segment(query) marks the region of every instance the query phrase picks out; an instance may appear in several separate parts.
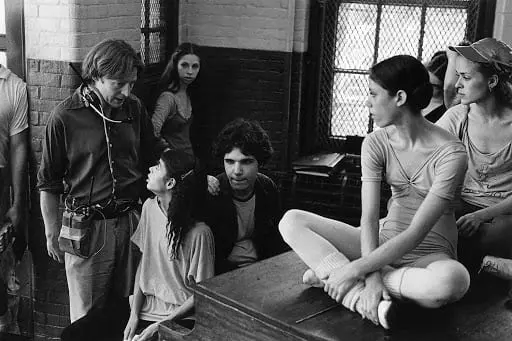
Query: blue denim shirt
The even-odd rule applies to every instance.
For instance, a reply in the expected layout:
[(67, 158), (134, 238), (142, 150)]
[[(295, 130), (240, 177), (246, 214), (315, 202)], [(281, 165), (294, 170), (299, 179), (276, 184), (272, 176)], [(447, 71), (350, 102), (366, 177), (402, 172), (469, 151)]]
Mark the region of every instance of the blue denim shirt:
[(109, 169), (107, 144), (105, 136), (103, 119), (90, 108), (86, 107), (79, 94), (80, 88), (69, 97), (56, 106), (50, 116), (46, 129), (41, 164), (38, 174), (38, 190), (59, 194), (64, 193), (78, 205), (88, 203), (92, 192), (91, 203), (107, 201), (112, 194), (112, 188), (114, 184), (114, 198), (124, 200), (138, 200), (144, 189), (144, 177), (147, 173), (149, 166), (155, 163), (157, 159), (156, 141), (151, 123), (145, 109), (140, 100), (133, 95), (126, 99), (121, 109), (112, 109), (111, 119), (122, 120), (132, 116), (131, 122), (117, 123), (107, 123), (107, 130), (109, 134), (114, 180)]

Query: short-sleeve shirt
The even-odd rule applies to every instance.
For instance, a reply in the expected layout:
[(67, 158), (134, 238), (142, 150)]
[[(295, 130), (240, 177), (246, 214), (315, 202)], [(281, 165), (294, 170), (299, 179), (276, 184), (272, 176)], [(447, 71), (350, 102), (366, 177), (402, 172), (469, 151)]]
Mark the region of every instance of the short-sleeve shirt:
[(495, 152), (489, 153), (481, 152), (472, 142), (468, 133), (468, 125), (469, 107), (464, 105), (459, 105), (449, 109), (441, 119), (436, 124), (459, 137), (465, 146), (468, 156), (468, 170), (465, 177), (461, 195), (462, 200), (473, 205), (480, 207), (489, 207), (497, 204), (512, 194), (512, 141), (508, 143)]
[(442, 215), (421, 243), (414, 249), (405, 255), (393, 265), (403, 265), (416, 260), (420, 257), (436, 252), (445, 253), (456, 258), (457, 230), (453, 212), (456, 206), (467, 165), (467, 157), (463, 144), (455, 139), (432, 149), (419, 163), (413, 174), (407, 174), (390, 142), (386, 127), (374, 132), (365, 138), (362, 148), (362, 182), (379, 182), (384, 178), (391, 188), (392, 195), (387, 216), (383, 221), (380, 231), (380, 242), (382, 243), (396, 236), (408, 227), (421, 204), (428, 194), (432, 193), (441, 198), (449, 200), (450, 204), (446, 208)]
[(10, 137), (15, 135), (28, 128), (28, 105), (26, 85), (22, 80), (4, 66), (0, 65), (0, 168), (7, 167), (9, 160), (9, 152), (8, 150)]
[(167, 316), (174, 310), (185, 302), (193, 293), (187, 278), (192, 277), (196, 283), (214, 276), (214, 242), (213, 235), (209, 227), (200, 221), (196, 223), (188, 229), (183, 237), (177, 253), (177, 259), (170, 259), (170, 251), (166, 234), (167, 216), (160, 210), (156, 197), (149, 199), (144, 203), (138, 227), (132, 238), (132, 242), (139, 247), (142, 254), (139, 284), (141, 289), (145, 296), (145, 300), (138, 318), (150, 321), (158, 321)]

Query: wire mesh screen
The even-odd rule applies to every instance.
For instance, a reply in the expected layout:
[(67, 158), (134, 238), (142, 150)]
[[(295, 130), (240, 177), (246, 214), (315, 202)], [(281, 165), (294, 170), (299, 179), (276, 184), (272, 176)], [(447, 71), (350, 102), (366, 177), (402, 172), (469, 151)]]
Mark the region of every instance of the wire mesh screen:
[(320, 112), (318, 126), (321, 143), (325, 146), (330, 146), (336, 141), (350, 135), (364, 136), (375, 129), (365, 105), (367, 97), (367, 76), (369, 68), (377, 62), (397, 54), (407, 54), (412, 55), (423, 61), (428, 60), (436, 51), (445, 49), (449, 45), (457, 44), (466, 37), (473, 37), (472, 33), (476, 28), (479, 1), (440, 0), (340, 1), (323, 0), (323, 15), (321, 64), (319, 107)]
[(166, 37), (167, 23), (165, 19), (165, 12), (164, 8), (166, 0), (142, 0), (141, 7), (141, 57), (144, 64), (149, 65), (159, 63), (165, 61), (166, 53)]

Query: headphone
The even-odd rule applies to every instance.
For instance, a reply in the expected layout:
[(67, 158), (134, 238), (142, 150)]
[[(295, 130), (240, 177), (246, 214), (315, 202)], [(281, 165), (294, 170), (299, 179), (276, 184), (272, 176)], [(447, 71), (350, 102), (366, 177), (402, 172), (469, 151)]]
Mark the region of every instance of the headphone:
[(90, 88), (80, 74), (73, 65), (72, 62), (68, 64), (79, 77), (82, 83), (81, 87), (79, 91), (82, 100), (85, 106), (92, 109), (96, 113), (105, 120), (111, 123), (131, 123), (133, 120), (133, 118), (130, 111), (127, 118), (121, 120), (117, 120), (111, 119), (105, 116), (103, 112), (103, 108), (101, 102), (101, 100), (94, 90)]

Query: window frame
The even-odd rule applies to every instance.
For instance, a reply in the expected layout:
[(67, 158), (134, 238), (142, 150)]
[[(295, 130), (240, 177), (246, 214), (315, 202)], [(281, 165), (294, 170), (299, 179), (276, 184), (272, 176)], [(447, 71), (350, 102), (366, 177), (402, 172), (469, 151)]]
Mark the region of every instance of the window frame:
[[(161, 4), (166, 4), (161, 7), (165, 10), (159, 14), (164, 18), (168, 24), (164, 29), (159, 28), (150, 28), (150, 14), (148, 10), (144, 14), (144, 25), (141, 25), (141, 35), (144, 35), (146, 40), (145, 45), (146, 51), (149, 52), (149, 34), (156, 32), (161, 32), (165, 33), (166, 47), (164, 60), (159, 62), (145, 65), (146, 74), (151, 74), (155, 71), (161, 72), (161, 70), (164, 66), (178, 43), (178, 25), (172, 28), (169, 24), (178, 23), (179, 19), (179, 0), (159, 0)], [(152, 0), (143, 0), (144, 4), (144, 8), (148, 8)], [(148, 56), (146, 52), (144, 56)], [(143, 47), (141, 44), (141, 50)]]
[[(166, 41), (165, 48), (165, 55), (164, 59), (157, 63), (153, 63), (145, 66), (142, 78), (136, 83), (134, 91), (148, 106), (148, 110), (152, 108), (152, 103), (156, 100), (158, 83), (161, 75), (171, 55), (178, 44), (179, 22), (179, 0), (161, 0), (159, 1), (166, 4), (162, 7), (164, 10), (160, 15), (165, 18), (167, 24), (164, 32)], [(149, 28), (149, 11), (144, 14), (145, 25), (141, 25), (140, 31), (141, 37), (145, 34), (149, 35), (152, 32), (159, 31)], [(141, 10), (148, 7), (150, 0), (142, 0), (145, 6), (141, 6)], [(141, 43), (141, 49), (143, 48)]]
[[(415, 4), (422, 5), (424, 14), (426, 8), (424, 0), (364, 0), (312, 0), (310, 12), (310, 27), (308, 40), (309, 50), (305, 57), (307, 61), (305, 73), (307, 75), (305, 112), (314, 114), (302, 114), (300, 126), (300, 150), (303, 155), (321, 150), (328, 151), (345, 151), (351, 137), (334, 137), (330, 136), (331, 111), (320, 112), (322, 108), (321, 101), (323, 96), (328, 96), (328, 102), (324, 107), (331, 108), (333, 99), (333, 86), (335, 71), (329, 76), (325, 76), (322, 67), (323, 58), (329, 58), (335, 54), (336, 30), (338, 9), (341, 3), (350, 3), (371, 4), (380, 6), (385, 5), (394, 5)], [(474, 41), (486, 37), (492, 36), (496, 4), (496, 0), (479, 0), (477, 9), (474, 14), (475, 25), (472, 32), (466, 32), (466, 38)], [(336, 7), (336, 15), (327, 15), (327, 10), (332, 9), (331, 5)], [(368, 122), (368, 132), (373, 128), (373, 123), (369, 117)], [(359, 152), (357, 145), (355, 149), (348, 152)], [(357, 136), (355, 140), (363, 140)], [(455, 5), (459, 1), (453, 1)]]

